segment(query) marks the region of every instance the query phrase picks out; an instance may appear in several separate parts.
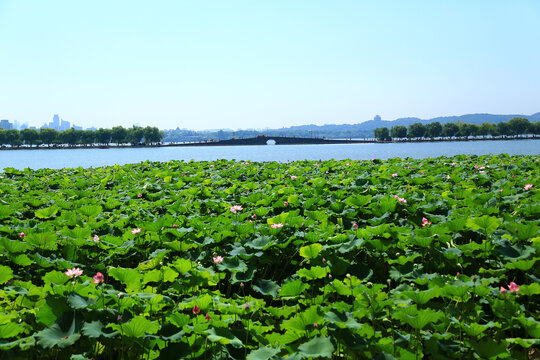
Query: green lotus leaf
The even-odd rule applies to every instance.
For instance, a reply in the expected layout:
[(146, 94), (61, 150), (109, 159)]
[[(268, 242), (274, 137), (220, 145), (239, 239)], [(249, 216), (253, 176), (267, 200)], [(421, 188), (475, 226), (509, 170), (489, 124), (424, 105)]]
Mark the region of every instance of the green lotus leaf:
[(188, 272), (194, 268), (194, 265), (192, 261), (187, 259), (179, 258), (172, 264), (171, 264), (179, 273), (184, 274)]
[(536, 295), (540, 294), (540, 284), (536, 282), (537, 283), (532, 283), (529, 285), (523, 285), (520, 287), (519, 294), (524, 295), (533, 296), (531, 295)]
[(10, 259), (17, 265), (22, 266), (24, 267), (32, 265), (34, 262), (33, 260), (29, 258), (26, 254), (20, 254)]
[(0, 250), (5, 250), (10, 253), (21, 253), (31, 249), (30, 245), (23, 241), (16, 241), (10, 240), (7, 238), (1, 238), (0, 241)]
[(314, 329), (314, 324), (321, 325), (323, 318), (319, 315), (317, 306), (311, 306), (311, 307), (302, 312), (297, 314), (291, 318), (283, 322), (281, 326), (283, 330), (290, 330), (303, 331), (307, 329)]
[(436, 323), (440, 321), (445, 316), (440, 312), (429, 309), (416, 311), (414, 315), (407, 314), (405, 309), (403, 309), (393, 314), (393, 317), (403, 322), (408, 324), (416, 330), (420, 330), (424, 328), (427, 324), (432, 323)]
[(249, 360), (266, 360), (270, 359), (274, 356), (279, 353), (281, 349), (280, 347), (276, 348), (268, 347), (269, 346), (264, 346), (252, 351), (247, 355), (246, 359)]
[(4, 284), (6, 283), (13, 278), (13, 273), (12, 269), (8, 266), (0, 265), (0, 284)]
[(538, 338), (529, 339), (513, 338), (505, 338), (505, 341), (511, 344), (517, 344), (526, 349), (530, 348), (532, 346), (536, 345), (540, 345), (540, 339)]
[[(533, 222), (528, 222), (524, 224), (520, 223), (514, 223), (512, 224), (514, 228), (512, 232), (516, 235), (517, 235), (518, 239), (523, 241), (526, 240), (531, 239), (537, 236), (538, 236), (539, 232), (538, 225)], [(514, 230), (517, 229), (517, 232)]]
[(300, 279), (297, 279), (297, 280), (283, 284), (279, 293), (280, 297), (293, 297), (297, 296), (301, 294), (306, 290), (310, 288), (310, 285), (308, 284), (303, 283)]
[(322, 245), (318, 243), (314, 243), (307, 246), (301, 247), (299, 251), (301, 257), (312, 259), (318, 258), (317, 257), (322, 249)]
[(231, 281), (234, 284), (243, 282), (244, 283), (251, 281), (252, 281), (257, 270), (256, 266), (250, 265), (252, 266), (248, 266), (247, 270), (243, 272), (236, 272), (232, 274)]
[(300, 277), (306, 278), (308, 280), (321, 279), (326, 277), (330, 270), (326, 267), (314, 266), (309, 269), (307, 269), (303, 268), (298, 270), (297, 273)]
[(50, 232), (46, 232), (44, 233), (31, 233), (25, 237), (25, 241), (29, 244), (33, 245), (38, 248), (46, 250), (56, 250), (58, 245), (57, 240), (57, 234)]
[(17, 336), (18, 335), (22, 332), (24, 331), (24, 327), (19, 324), (11, 322), (7, 322), (7, 323), (0, 324), (0, 338), (5, 339)]
[(116, 268), (111, 268), (108, 272), (109, 275), (122, 283), (126, 286), (126, 290), (128, 293), (137, 292), (140, 288), (141, 284), (142, 276), (138, 271), (134, 269)]
[(506, 240), (504, 240), (497, 249), (497, 250), (504, 258), (508, 260), (513, 261), (520, 259), (524, 259), (528, 258), (531, 254), (535, 253), (535, 249), (531, 246), (520, 244), (513, 244)]
[(526, 330), (529, 335), (530, 336), (534, 338), (540, 339), (540, 321), (537, 320), (531, 317), (526, 318), (522, 316), (521, 316), (517, 319)]
[(190, 317), (188, 315), (180, 313), (173, 313), (167, 316), (167, 321), (179, 328), (181, 328), (186, 325), (190, 323), (191, 321)]
[(8, 218), (14, 214), (15, 212), (16, 211), (8, 206), (3, 205), (1, 206), (0, 207), (0, 219), (4, 219)]
[(327, 337), (320, 336), (314, 338), (298, 347), (298, 351), (305, 356), (319, 358), (331, 358), (335, 348), (331, 340)]
[(41, 209), (40, 209), (35, 212), (35, 216), (40, 219), (47, 219), (52, 217), (58, 213), (59, 209), (57, 206), (54, 205), (49, 207)]
[(72, 293), (68, 295), (67, 300), (68, 305), (73, 309), (77, 310), (84, 309), (85, 309), (92, 305), (96, 303), (96, 300), (91, 298), (85, 297), (75, 293)]
[(159, 324), (155, 321), (151, 321), (142, 316), (134, 316), (129, 322), (120, 324), (110, 324), (106, 327), (110, 327), (119, 332), (123, 334), (123, 336), (135, 338), (142, 338), (146, 334), (156, 334), (160, 328)]
[(324, 319), (340, 328), (353, 329), (361, 329), (363, 325), (358, 322), (354, 317), (352, 313), (346, 312), (341, 312), (333, 310), (328, 312), (324, 314)]
[(264, 295), (269, 295), (275, 297), (279, 296), (277, 290), (279, 289), (279, 285), (275, 282), (271, 280), (259, 279), (258, 278), (253, 286), (253, 289)]
[(477, 218), (469, 218), (466, 223), (467, 227), (468, 227), (474, 230), (481, 230), (485, 234), (491, 234), (497, 230), (501, 224), (501, 222), (498, 218), (489, 216), (485, 215)]
[(103, 208), (101, 206), (95, 205), (83, 205), (85, 206), (81, 206), (78, 210), (78, 212), (90, 218), (94, 218), (101, 214), (103, 212)]
[(227, 257), (219, 264), (217, 265), (218, 269), (222, 271), (227, 270), (235, 272), (245, 272), (248, 268), (245, 262), (240, 259), (237, 257)]
[(259, 236), (253, 240), (245, 243), (245, 246), (249, 247), (254, 249), (261, 250), (265, 249), (271, 246), (272, 242), (272, 238), (267, 236)]
[(424, 291), (405, 291), (401, 293), (406, 296), (416, 303), (420, 305), (424, 305), (425, 304), (433, 298), (437, 297), (441, 295), (441, 291), (439, 287)]
[(355, 208), (362, 208), (371, 202), (372, 197), (369, 195), (364, 196), (362, 195), (355, 195), (357, 196), (352, 196), (348, 197), (345, 201), (346, 204)]
[(102, 330), (106, 327), (98, 320), (90, 322), (84, 324), (81, 331), (84, 336), (91, 338), (98, 338), (102, 336), (106, 338), (112, 338), (117, 336), (119, 332), (115, 331), (109, 333)]
[(479, 356), (483, 358), (496, 358), (498, 355), (507, 353), (508, 352), (504, 342), (500, 342), (489, 339), (490, 340), (486, 340), (479, 342), (471, 341), (472, 348), (476, 351)]
[(35, 336), (38, 340), (38, 344), (44, 348), (52, 348), (56, 346), (60, 348), (65, 348), (74, 345), (81, 336), (80, 330), (82, 322), (79, 316), (72, 312), (64, 314), (54, 325), (35, 334)]
[(533, 258), (535, 259), (525, 260), (520, 260), (510, 263), (506, 263), (505, 266), (508, 269), (517, 269), (523, 271), (527, 271), (531, 269), (535, 264), (538, 259), (539, 258)]
[(462, 327), (465, 332), (471, 337), (477, 339), (483, 337), (483, 335), (484, 331), (485, 331), (491, 327), (491, 326), (487, 325), (483, 325), (476, 323), (471, 323), (469, 324), (464, 324)]
[(492, 307), (493, 312), (500, 318), (505, 319), (509, 319), (515, 316), (519, 309), (519, 305), (511, 299), (506, 298), (502, 300), (501, 299), (497, 299), (493, 302)]
[(208, 340), (212, 342), (217, 342), (224, 345), (228, 345), (229, 344), (236, 348), (241, 348), (243, 345), (242, 341), (235, 336), (232, 332), (226, 329), (222, 328), (212, 328), (205, 331)]

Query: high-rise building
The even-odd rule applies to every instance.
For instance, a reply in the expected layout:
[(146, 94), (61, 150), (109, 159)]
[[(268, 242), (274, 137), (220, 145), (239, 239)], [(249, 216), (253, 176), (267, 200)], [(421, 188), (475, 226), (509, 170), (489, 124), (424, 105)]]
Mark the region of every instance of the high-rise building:
[(8, 130), (13, 128), (13, 124), (8, 121), (10, 120), (0, 120), (0, 129)]
[(50, 125), (50, 127), (56, 130), (59, 130), (60, 128), (60, 119), (58, 114), (54, 114), (53, 119), (53, 121)]

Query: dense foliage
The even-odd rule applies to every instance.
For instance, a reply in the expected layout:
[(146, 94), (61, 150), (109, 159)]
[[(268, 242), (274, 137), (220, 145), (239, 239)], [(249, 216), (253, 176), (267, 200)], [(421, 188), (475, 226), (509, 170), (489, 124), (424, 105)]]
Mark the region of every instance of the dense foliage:
[(449, 122), (442, 125), (438, 122), (432, 122), (425, 125), (419, 122), (411, 124), (407, 127), (400, 125), (393, 126), (389, 131), (387, 127), (382, 127), (374, 129), (374, 137), (380, 140), (404, 139), (443, 138), (484, 138), (488, 136), (495, 138), (517, 137), (523, 135), (531, 134), (534, 136), (540, 134), (540, 121), (530, 122), (525, 118), (517, 117), (505, 122), (500, 122), (496, 124), (486, 122), (480, 125), (461, 122)]
[(160, 142), (165, 134), (156, 127), (150, 127), (148, 126), (144, 128), (136, 126), (126, 129), (121, 126), (117, 126), (110, 129), (101, 128), (97, 130), (76, 130), (72, 128), (60, 132), (52, 128), (30, 129), (17, 130), (15, 129), (4, 130), (0, 129), (0, 145), (9, 145), (13, 147), (17, 147), (24, 145), (31, 147), (34, 145), (47, 145), (47, 147), (54, 145), (82, 146), (105, 145), (116, 143), (117, 145), (128, 144), (137, 145), (141, 143), (153, 145)]
[(540, 326), (539, 216), (540, 204), (538, 156), (501, 156), (424, 159), (269, 163), (219, 161), (150, 163), (89, 169), (5, 170), (0, 176), (0, 358), (35, 359), (175, 359), (183, 357), (215, 359), (341, 358), (420, 359), (502, 358), (525, 359), (538, 353)]

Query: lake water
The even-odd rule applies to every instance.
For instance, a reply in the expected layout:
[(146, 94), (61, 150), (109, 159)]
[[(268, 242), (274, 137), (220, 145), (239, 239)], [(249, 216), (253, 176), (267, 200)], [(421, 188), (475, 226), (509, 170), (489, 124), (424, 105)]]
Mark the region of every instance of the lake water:
[(398, 157), (423, 158), (430, 157), (451, 156), (460, 154), (475, 155), (500, 154), (504, 153), (512, 155), (540, 155), (540, 140), (514, 140), (512, 141), (476, 141), (454, 142), (414, 143), (315, 145), (278, 145), (256, 146), (218, 146), (181, 147), (102, 149), (72, 149), (0, 151), (0, 169), (11, 167), (19, 169), (30, 168), (34, 169), (43, 168), (72, 168), (80, 166), (84, 168), (105, 166), (117, 164), (137, 163), (148, 160), (157, 161), (184, 160), (207, 161), (222, 159), (244, 161), (273, 161), (284, 162), (296, 160), (341, 160), (345, 159), (358, 160), (364, 160), (374, 158), (385, 159)]

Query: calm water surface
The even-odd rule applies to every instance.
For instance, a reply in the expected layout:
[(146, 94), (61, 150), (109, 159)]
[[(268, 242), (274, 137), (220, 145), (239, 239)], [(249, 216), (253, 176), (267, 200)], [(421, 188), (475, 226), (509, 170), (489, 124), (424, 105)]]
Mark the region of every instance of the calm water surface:
[(220, 159), (244, 161), (273, 161), (284, 162), (296, 160), (342, 160), (346, 159), (357, 160), (364, 160), (374, 158), (385, 159), (398, 157), (423, 158), (430, 157), (451, 156), (460, 154), (475, 155), (500, 154), (505, 153), (512, 155), (540, 155), (540, 140), (516, 140), (514, 141), (485, 141), (385, 144), (296, 145), (238, 146), (164, 147), (160, 148), (88, 149), (23, 150), (7, 151), (0, 151), (0, 169), (11, 167), (19, 169), (30, 168), (34, 169), (43, 168), (52, 168), (97, 167), (118, 164), (136, 163), (148, 160), (157, 161), (183, 160), (210, 161)]

